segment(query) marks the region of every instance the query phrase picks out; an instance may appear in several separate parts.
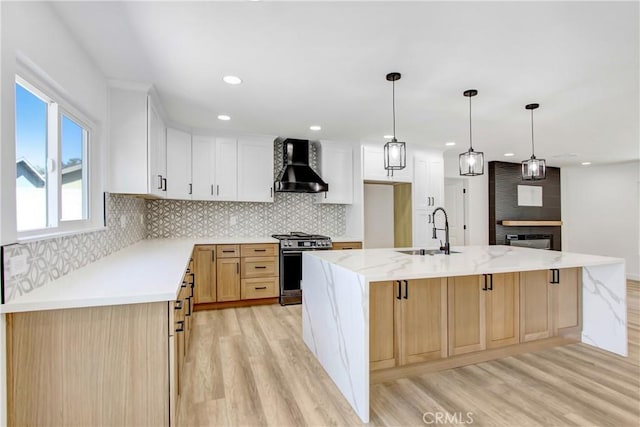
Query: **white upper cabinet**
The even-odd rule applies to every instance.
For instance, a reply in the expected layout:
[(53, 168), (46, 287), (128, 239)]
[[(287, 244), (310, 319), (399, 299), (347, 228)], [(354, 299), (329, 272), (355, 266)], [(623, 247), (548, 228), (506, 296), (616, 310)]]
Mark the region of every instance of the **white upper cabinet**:
[(334, 142), (321, 141), (318, 159), (319, 161), (319, 173), (322, 178), (329, 186), (330, 191), (318, 194), (318, 203), (344, 204), (353, 204), (353, 198), (354, 185), (353, 174), (353, 147), (349, 144), (342, 144)]
[(237, 145), (236, 138), (226, 138), (216, 137), (215, 156), (215, 200), (223, 200), (232, 201), (237, 200), (238, 194), (238, 168)]
[(237, 140), (238, 164), (238, 187), (237, 200), (247, 202), (273, 202), (274, 162), (273, 150), (274, 150), (273, 138), (269, 137), (242, 137)]
[[(441, 153), (416, 152), (414, 156), (414, 171), (415, 175), (413, 186), (413, 208), (414, 212), (413, 219), (413, 246), (435, 247), (440, 245), (440, 240), (445, 241), (444, 231), (437, 231), (437, 238), (433, 240), (433, 211), (438, 207), (444, 206), (444, 173), (443, 158)], [(437, 228), (444, 228), (443, 213), (437, 213)]]
[(387, 171), (384, 167), (384, 144), (378, 145), (363, 145), (363, 176), (365, 181), (392, 182), (412, 182), (413, 176), (413, 172), (409, 154), (407, 149), (407, 157), (406, 166), (403, 170)]
[(150, 86), (137, 86), (133, 88), (109, 87), (109, 133), (108, 156), (108, 191), (116, 193), (137, 194), (147, 194), (164, 197), (164, 180), (166, 176), (166, 160), (165, 127), (156, 105), (154, 105)]
[(166, 192), (168, 198), (190, 200), (192, 197), (192, 180), (191, 167), (192, 163), (191, 148), (191, 134), (174, 129), (168, 128), (166, 136), (167, 154), (167, 165)]
[(216, 142), (214, 137), (193, 135), (191, 152), (192, 156), (192, 200), (215, 200), (215, 144)]

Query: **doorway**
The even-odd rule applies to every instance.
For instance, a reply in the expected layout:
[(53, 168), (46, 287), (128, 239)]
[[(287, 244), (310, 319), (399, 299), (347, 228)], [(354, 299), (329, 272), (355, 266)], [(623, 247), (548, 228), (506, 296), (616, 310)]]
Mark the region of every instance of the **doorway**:
[(467, 213), (467, 180), (460, 178), (445, 178), (445, 192), (444, 199), (445, 208), (448, 214), (450, 237), (450, 242), (452, 246), (462, 246), (466, 245), (468, 240)]
[(364, 248), (373, 248), (412, 247), (412, 188), (410, 183), (383, 183), (365, 182), (364, 187)]

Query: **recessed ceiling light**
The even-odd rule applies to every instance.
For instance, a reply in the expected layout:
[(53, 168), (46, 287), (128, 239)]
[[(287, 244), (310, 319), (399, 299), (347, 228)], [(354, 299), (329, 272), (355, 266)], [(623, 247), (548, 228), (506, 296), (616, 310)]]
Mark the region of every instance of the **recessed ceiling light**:
[(516, 154), (510, 152), (508, 153), (504, 153), (504, 156), (507, 157), (512, 157)]
[(219, 115), (216, 117), (220, 120), (224, 121), (228, 121), (232, 118), (230, 116), (226, 115)]
[(384, 138), (387, 139), (391, 139), (395, 136), (391, 135), (384, 135)]
[(315, 131), (320, 131), (322, 129), (321, 126), (317, 125), (313, 125), (309, 127), (310, 130)]
[(587, 161), (585, 162), (580, 163), (584, 166), (592, 165), (590, 164), (592, 163)]
[(450, 142), (446, 142), (445, 145), (448, 146), (455, 146), (456, 144), (457, 143), (452, 141)]
[(223, 77), (223, 81), (231, 85), (238, 85), (242, 83), (242, 79), (239, 78), (239, 77), (231, 75), (228, 75)]

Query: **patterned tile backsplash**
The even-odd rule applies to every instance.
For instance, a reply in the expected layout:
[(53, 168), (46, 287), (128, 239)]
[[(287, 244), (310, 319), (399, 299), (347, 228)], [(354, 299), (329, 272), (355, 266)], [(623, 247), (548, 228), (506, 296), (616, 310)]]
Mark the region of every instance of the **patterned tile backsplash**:
[(345, 234), (346, 220), (345, 205), (321, 204), (315, 203), (316, 195), (300, 193), (275, 193), (274, 203), (217, 202), (170, 200), (146, 200), (146, 225), (148, 238), (188, 237), (204, 237), (208, 236), (227, 237), (262, 237), (277, 233), (286, 233), (292, 231), (299, 231), (337, 236)]
[[(146, 237), (145, 214), (145, 200), (129, 196), (109, 194), (106, 199), (107, 221), (107, 229), (98, 231), (42, 240), (21, 244), (9, 245), (4, 247), (4, 302), (8, 302), (18, 296), (45, 285), (49, 282), (134, 243)], [(21, 254), (26, 254), (28, 269), (26, 273), (11, 277), (8, 259)]]

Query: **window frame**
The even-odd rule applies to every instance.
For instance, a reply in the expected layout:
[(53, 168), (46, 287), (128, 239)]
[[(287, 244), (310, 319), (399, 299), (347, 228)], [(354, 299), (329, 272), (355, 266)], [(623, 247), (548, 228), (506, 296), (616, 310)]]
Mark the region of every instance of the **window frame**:
[[(96, 177), (93, 167), (101, 170), (100, 165), (94, 165), (94, 161), (99, 159), (93, 154), (100, 152), (97, 148), (93, 147), (97, 130), (96, 124), (71, 103), (60, 93), (64, 91), (55, 88), (53, 84), (46, 84), (29, 70), (19, 67), (15, 74), (13, 105), (15, 112), (16, 100), (15, 86), (19, 85), (47, 104), (47, 158), (46, 163), (47, 187), (46, 191), (47, 197), (46, 206), (47, 224), (53, 224), (43, 228), (24, 230), (17, 230), (17, 221), (15, 229), (17, 241), (22, 242), (105, 229), (104, 214), (99, 214), (100, 208), (105, 209), (104, 205), (95, 203), (98, 190), (102, 194), (102, 189), (95, 188), (97, 180), (91, 178)], [(85, 218), (78, 220), (62, 220), (62, 124), (63, 116), (65, 116), (83, 129), (83, 165), (82, 178), (84, 183), (83, 194), (83, 211)], [(17, 216), (16, 196), (14, 203), (13, 213)], [(51, 162), (53, 158), (55, 165), (51, 172)], [(16, 134), (14, 130), (14, 147), (16, 143)], [(12, 184), (14, 188), (16, 184), (14, 180)], [(15, 154), (13, 162), (15, 168)]]

